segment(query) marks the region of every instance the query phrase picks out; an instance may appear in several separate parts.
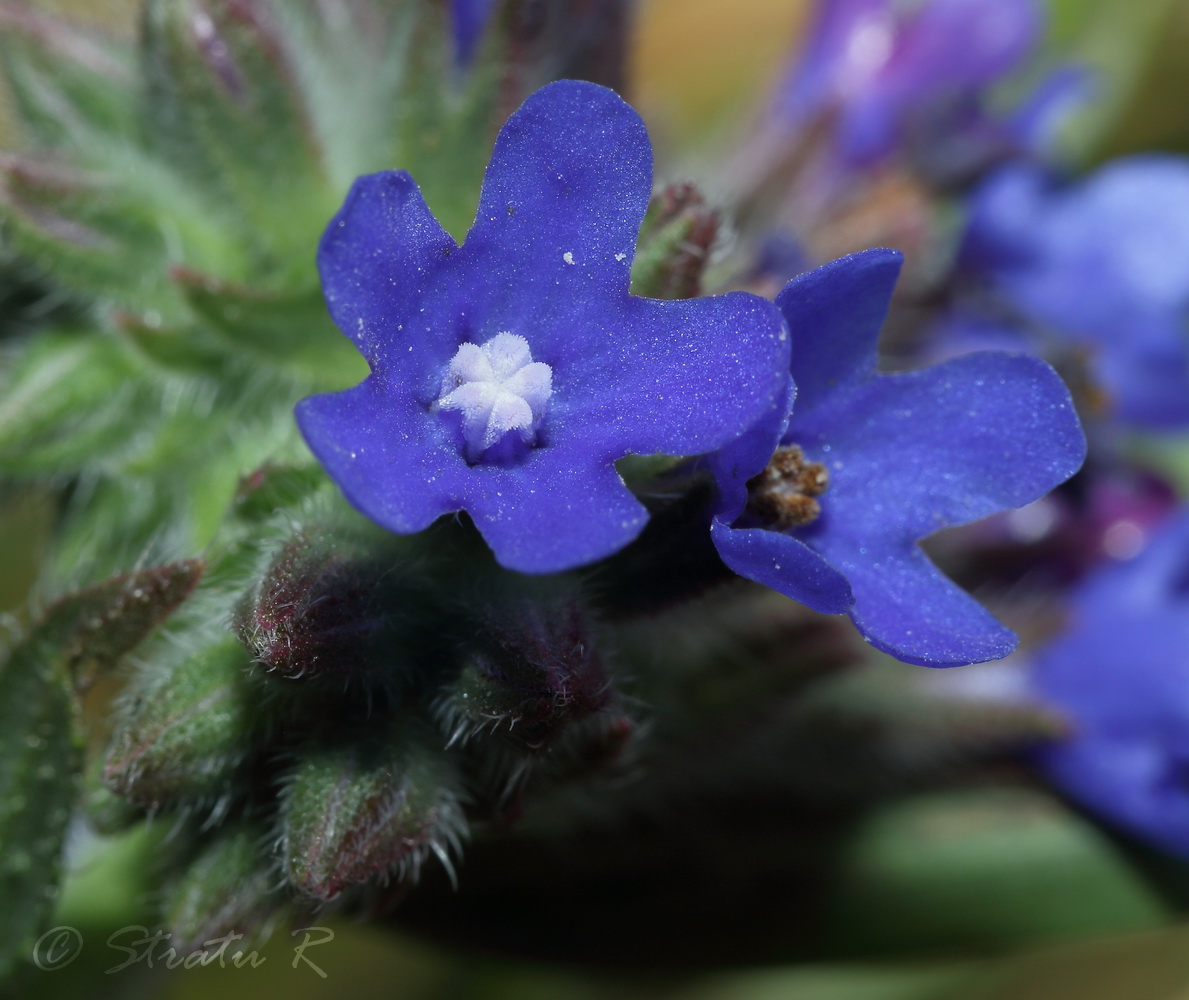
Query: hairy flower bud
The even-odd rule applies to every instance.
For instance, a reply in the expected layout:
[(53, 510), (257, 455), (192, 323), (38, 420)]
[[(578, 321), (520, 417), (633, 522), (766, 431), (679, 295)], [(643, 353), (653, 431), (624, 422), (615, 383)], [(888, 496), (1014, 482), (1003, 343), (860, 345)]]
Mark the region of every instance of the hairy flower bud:
[(233, 636), (223, 636), (183, 661), (176, 668), (151, 675), (132, 691), (123, 722), (114, 735), (105, 762), (104, 779), (110, 788), (138, 804), (153, 807), (180, 800), (211, 801), (217, 812), (230, 805), (229, 781), (254, 747), (254, 728), (259, 724), (257, 700), (251, 696), (246, 676), (247, 656)]
[(550, 600), (539, 595), (506, 600), (487, 618), (471, 644), (463, 668), (456, 680), (439, 697), (435, 709), (451, 743), (464, 742), (486, 731), (519, 748), (538, 751), (553, 745), (568, 727), (595, 714), (608, 704), (611, 688), (585, 613), (572, 597)]
[(378, 877), (416, 878), (427, 855), (435, 854), (450, 871), (449, 850), (456, 850), (466, 828), (459, 802), (452, 762), (440, 749), (440, 738), (409, 715), (399, 714), (381, 724), (359, 726), (336, 737), (312, 741), (302, 747), (281, 799), (282, 863), (289, 880), (302, 891), (327, 901), (346, 889)]

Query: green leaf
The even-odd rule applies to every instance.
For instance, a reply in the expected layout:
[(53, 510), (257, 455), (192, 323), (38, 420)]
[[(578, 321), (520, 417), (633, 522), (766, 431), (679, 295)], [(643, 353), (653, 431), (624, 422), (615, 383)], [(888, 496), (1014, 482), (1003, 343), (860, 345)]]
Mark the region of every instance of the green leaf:
[(367, 364), (348, 339), (340, 333), (328, 315), (321, 290), (316, 287), (293, 293), (280, 293), (233, 284), (184, 268), (174, 268), (169, 274), (193, 311), (224, 343), (227, 349), (246, 349), (280, 367), (295, 367), (311, 382), (310, 392), (323, 388), (341, 389), (361, 381), (368, 373)]
[(281, 285), (313, 284), (313, 260), (308, 252), (336, 207), (339, 194), (331, 188), (301, 90), (281, 34), (268, 8), (257, 0), (150, 0), (145, 9), (141, 59), (148, 88), (144, 105), (146, 136), (160, 155), (207, 193), (212, 205), (227, 203), (224, 220), (260, 251), (262, 274)]
[(228, 366), (227, 346), (219, 343), (203, 329), (195, 326), (164, 326), (160, 322), (150, 323), (144, 317), (119, 311), (114, 317), (116, 324), (132, 345), (150, 362), (173, 373), (196, 375), (215, 376), (225, 372)]
[(465, 74), (460, 74), (455, 64), (447, 4), (419, 1), (401, 88), (399, 126), (393, 158), (395, 164), (409, 171), (417, 180), (426, 201), (445, 229), (460, 241), (473, 222), (483, 175), (502, 116), (514, 109), (502, 107), (501, 99), (507, 97), (501, 81), (505, 68), (503, 45), (491, 44), (485, 47)]
[(0, 672), (0, 839), (0, 896), (11, 909), (7, 920), (0, 921), (0, 980), (18, 959), (25, 956), (52, 903), (55, 893), (63, 837), (77, 791), (82, 752), (72, 688), (81, 675), (134, 649), (156, 625), (176, 607), (196, 582), (197, 564), (179, 564), (174, 567), (144, 571), (62, 599), (12, 649)]
[(145, 412), (153, 413), (158, 405), (135, 360), (116, 339), (99, 334), (47, 333), (34, 337), (24, 345), (8, 369), (0, 396), (0, 467), (12, 472), (43, 473), (74, 469), (94, 463), (128, 448), (143, 430)]
[(160, 281), (167, 253), (164, 235), (155, 206), (142, 192), (128, 188), (128, 178), (117, 174), (88, 171), (42, 159), (8, 157), (0, 163), (0, 211), (8, 225), (8, 235), (17, 249), (52, 273), (56, 281), (76, 291), (108, 298), (125, 307), (173, 314), (179, 307), (170, 287)]
[(0, 8), (0, 63), (15, 109), (28, 137), (41, 145), (54, 146), (65, 144), (85, 148), (107, 135), (129, 136), (133, 133), (134, 106), (131, 74), (122, 53), (29, 6), (10, 4)]
[(68, 639), (39, 628), (14, 647), (0, 672), (0, 845), (0, 895), (6, 908), (6, 918), (0, 921), (0, 982), (26, 957), (49, 914), (56, 894), (63, 840), (77, 792), (77, 781), (81, 758), (81, 743), (76, 731), (75, 706), (66, 664)]

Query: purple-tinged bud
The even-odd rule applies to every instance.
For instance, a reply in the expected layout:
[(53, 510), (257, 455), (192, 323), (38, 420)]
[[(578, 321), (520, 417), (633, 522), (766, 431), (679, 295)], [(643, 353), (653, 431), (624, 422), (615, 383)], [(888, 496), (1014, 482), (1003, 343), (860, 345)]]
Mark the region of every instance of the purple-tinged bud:
[(701, 280), (718, 233), (719, 217), (716, 211), (706, 206), (704, 198), (692, 183), (667, 185), (653, 200), (643, 225), (633, 268), (633, 293), (655, 298), (678, 299), (697, 297), (701, 292)]
[(451, 871), (450, 853), (457, 853), (466, 828), (459, 800), (453, 762), (441, 749), (441, 737), (410, 716), (399, 714), (382, 725), (358, 726), (336, 740), (314, 740), (301, 747), (281, 799), (282, 863), (289, 880), (303, 892), (322, 900), (333, 899), (346, 889), (376, 879), (416, 880), (427, 856), (433, 854)]
[(87, 761), (82, 778), (82, 809), (90, 827), (102, 835), (113, 835), (127, 829), (143, 819), (145, 814), (143, 809), (112, 791), (103, 780), (105, 761), (103, 754), (95, 753)]
[(506, 33), (509, 56), (508, 78), (515, 85), (519, 85), (516, 102), (540, 86), (557, 79), (587, 80), (623, 92), (627, 83), (628, 42), (632, 23), (632, 3), (628, 0), (511, 0), (504, 13), (502, 27)]
[(439, 697), (434, 708), (451, 744), (465, 742), (486, 732), (518, 748), (533, 751), (547, 750), (573, 725), (601, 711), (609, 704), (612, 684), (603, 666), (589, 621), (575, 600), (565, 597), (551, 600), (540, 595), (519, 601), (506, 599), (488, 616), (469, 645), (461, 674)]
[(141, 570), (112, 578), (96, 586), (65, 597), (47, 609), (42, 627), (66, 644), (67, 661), (78, 690), (87, 691), (101, 673), (138, 645), (191, 595), (204, 571), (204, 564), (199, 560), (186, 560), (164, 566)]
[(237, 613), (236, 628), (241, 640), (264, 671), (281, 679), (329, 678), (339, 682), (366, 677), (379, 680), (388, 667), (392, 681), (409, 646), (410, 632), (416, 630), (424, 602), (414, 582), (407, 581), (398, 568), (367, 558), (354, 543), (329, 533), (313, 531), (296, 535), (275, 556), (256, 589)]

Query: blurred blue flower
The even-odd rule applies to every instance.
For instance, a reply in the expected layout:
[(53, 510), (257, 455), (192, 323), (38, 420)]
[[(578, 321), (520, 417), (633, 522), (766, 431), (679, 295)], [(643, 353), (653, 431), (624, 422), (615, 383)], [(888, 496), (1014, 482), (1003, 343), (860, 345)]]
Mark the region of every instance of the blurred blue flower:
[(1092, 372), (1111, 399), (1113, 415), (1124, 423), (1152, 428), (1177, 428), (1189, 424), (1189, 344), (1185, 323), (1189, 310), (1189, 159), (1151, 155), (1116, 160), (1079, 184), (1064, 186), (1036, 165), (1016, 164), (997, 171), (975, 192), (960, 262), (971, 290), (941, 336), (952, 343), (986, 342), (1013, 339), (1022, 347), (1044, 352), (1046, 339), (1087, 352)]
[(374, 521), (398, 534), (421, 531), (442, 514), (467, 510), (502, 565), (528, 573), (563, 571), (610, 555), (636, 537), (648, 517), (612, 464), (628, 454), (698, 454), (720, 447), (753, 424), (783, 389), (789, 340), (780, 315), (770, 302), (742, 292), (687, 301), (654, 301), (628, 295), (635, 241), (651, 191), (651, 150), (644, 124), (610, 89), (563, 80), (537, 91), (509, 120), (496, 141), (473, 227), (461, 247), (436, 223), (409, 174), (396, 171), (361, 177), (325, 233), (317, 257), (333, 320), (368, 360), (372, 374), (352, 390), (308, 398), (298, 405), (297, 419), (308, 444), (351, 503)]
[(1033, 501), (1074, 473), (1083, 461), (1085, 442), (1065, 386), (1047, 364), (1026, 355), (979, 353), (916, 372), (877, 375), (877, 340), (903, 258), (894, 250), (869, 250), (842, 258), (792, 280), (776, 300), (792, 331), (791, 373), (797, 400), (788, 413), (794, 390), (745, 436), (710, 458), (721, 493), (711, 536), (729, 568), (824, 613), (847, 612), (870, 643), (904, 661), (939, 666), (1001, 658), (1014, 648), (1016, 636), (934, 567), (915, 543), (925, 535)]
[(845, 162), (864, 163), (884, 157), (901, 142), (909, 125), (960, 108), (972, 131), (978, 131), (982, 124), (968, 106), (980, 93), (1015, 67), (1037, 43), (1043, 16), (1037, 0), (922, 0), (912, 5), (893, 0), (821, 0), (805, 46), (777, 94), (776, 114), (788, 126), (804, 126), (821, 114), (837, 116), (836, 137), (839, 153)]
[(471, 61), (494, 5), (494, 0), (451, 0), (450, 5), (451, 19), (456, 58), (459, 64), (465, 66)]
[(1165, 525), (1138, 558), (1109, 566), (1088, 578), (1072, 597), (1071, 619), (1065, 633), (1036, 655), (1032, 684), (1041, 696), (1068, 714), (1073, 725), (1073, 736), (1038, 753), (1041, 766), (1056, 785), (1087, 808), (1176, 854), (1189, 855), (1189, 657), (1189, 510), (1182, 510)]

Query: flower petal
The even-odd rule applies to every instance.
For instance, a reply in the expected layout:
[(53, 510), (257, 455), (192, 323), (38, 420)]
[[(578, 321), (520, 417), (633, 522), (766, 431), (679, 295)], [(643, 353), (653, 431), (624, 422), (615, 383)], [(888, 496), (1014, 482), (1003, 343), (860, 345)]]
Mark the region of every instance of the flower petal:
[(318, 249), (318, 264), (328, 308), (338, 328), (353, 341), (370, 363), (375, 361), (380, 346), (396, 337), (403, 321), (415, 314), (427, 289), (434, 287), (438, 269), (458, 247), (433, 216), (413, 179), (404, 171), (389, 171), (360, 177), (355, 181), (342, 208), (330, 222)]
[(711, 526), (712, 539), (724, 563), (737, 574), (762, 584), (822, 613), (837, 614), (849, 611), (854, 603), (851, 588), (844, 576), (826, 562), (822, 557), (796, 538), (776, 531), (757, 528), (733, 528), (716, 517)]
[(555, 573), (592, 563), (623, 548), (641, 532), (648, 519), (647, 510), (633, 497), (612, 465), (578, 468), (563, 466), (549, 459), (558, 453), (541, 448), (532, 461), (517, 469), (514, 480), (493, 478), (491, 487), (481, 493), (472, 490), (465, 507), (502, 566), (523, 573)]
[(847, 577), (854, 595), (854, 608), (849, 612), (857, 628), (873, 646), (903, 661), (928, 666), (953, 666), (1002, 658), (1014, 650), (1018, 641), (1015, 633), (1001, 624), (974, 599), (943, 575), (915, 545), (884, 547), (848, 536), (837, 537), (822, 554)]
[(624, 453), (694, 455), (718, 448), (742, 434), (782, 399), (787, 383), (788, 336), (779, 313), (766, 300), (740, 291), (714, 297), (676, 301), (626, 299), (618, 328), (607, 330), (597, 345), (588, 344), (583, 367), (565, 380), (555, 367), (555, 394), (550, 404), (566, 439), (576, 445), (581, 438), (600, 453), (620, 458)]
[(297, 422), (310, 447), (351, 504), (380, 526), (401, 534), (421, 531), (443, 514), (468, 510), (499, 562), (507, 568), (528, 573), (563, 572), (611, 554), (637, 537), (647, 520), (647, 512), (632, 495), (610, 462), (597, 463), (576, 449), (540, 448), (531, 450), (527, 459), (515, 465), (467, 464), (458, 445), (441, 420), (401, 394), (391, 392), (382, 379), (374, 375), (349, 391), (310, 397), (297, 405)]
[(791, 372), (797, 385), (797, 414), (802, 414), (817, 407), (852, 386), (865, 382), (876, 372), (877, 342), (903, 259), (899, 250), (873, 249), (844, 256), (793, 279), (775, 299), (790, 329), (792, 344)]
[[(452, 439), (440, 418), (422, 407), (409, 395), (391, 391), (386, 379), (374, 374), (358, 385), (345, 391), (308, 397), (297, 404), (295, 412), (298, 426), (313, 453), (355, 508), (384, 528), (399, 533), (414, 533), (427, 527), (440, 515), (460, 509), (455, 499), (466, 491), (467, 468), (459, 444)], [(420, 489), (409, 488), (410, 483), (422, 484)]]
[(525, 269), (519, 277), (536, 288), (560, 295), (568, 284), (597, 282), (603, 289), (627, 291), (638, 232), (652, 189), (652, 152), (646, 129), (638, 114), (611, 90), (594, 84), (564, 79), (542, 88), (527, 99), (500, 130), (485, 178), (475, 222), (466, 240), (468, 251), (489, 248), (505, 265), (505, 274), (520, 266)]
[(797, 389), (790, 377), (785, 383), (783, 392), (756, 423), (746, 432), (707, 457), (706, 461), (717, 484), (718, 498), (714, 511), (716, 517), (728, 525), (743, 512), (747, 499), (747, 482), (762, 471), (772, 458), (787, 427)]
[(906, 544), (939, 530), (1032, 502), (1073, 474), (1083, 462), (1086, 443), (1065, 385), (1046, 363), (1028, 356), (990, 352), (967, 355), (922, 371), (879, 377), (848, 395), (845, 406), (833, 406), (799, 421), (796, 409), (786, 438), (802, 446), (809, 457), (828, 464), (832, 483), (821, 501), (827, 516), (801, 536), (835, 563), (826, 548), (832, 535), (860, 538), (877, 547), (891, 541)]

